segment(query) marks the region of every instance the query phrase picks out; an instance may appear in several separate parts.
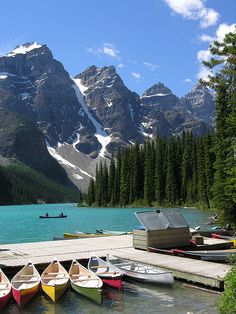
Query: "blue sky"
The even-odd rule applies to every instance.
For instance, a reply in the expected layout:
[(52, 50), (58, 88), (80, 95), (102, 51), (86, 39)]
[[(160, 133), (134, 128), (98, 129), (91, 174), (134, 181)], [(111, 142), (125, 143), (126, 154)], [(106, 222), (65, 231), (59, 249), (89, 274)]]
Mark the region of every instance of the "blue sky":
[(52, 1), (12, 0), (1, 2), (0, 37), (0, 56), (12, 50), (16, 45), (34, 41), (46, 45), (52, 50), (54, 57), (63, 63), (67, 71), (72, 75), (78, 74), (89, 66), (94, 65), (100, 67), (113, 64), (128, 88), (140, 94), (146, 89), (160, 81), (172, 90), (176, 95), (181, 96), (188, 92), (196, 82), (199, 76), (206, 76), (206, 70), (200, 66), (201, 61), (209, 57), (208, 44), (216, 38), (221, 39), (225, 32), (232, 29), (233, 25), (236, 21), (236, 0), (90, 0), (60, 0)]

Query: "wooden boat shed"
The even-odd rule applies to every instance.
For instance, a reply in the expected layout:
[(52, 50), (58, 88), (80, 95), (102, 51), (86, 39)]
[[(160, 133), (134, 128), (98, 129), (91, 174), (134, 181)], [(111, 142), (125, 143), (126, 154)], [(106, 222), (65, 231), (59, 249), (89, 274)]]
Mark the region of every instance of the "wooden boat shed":
[(133, 229), (133, 246), (137, 249), (148, 250), (149, 247), (160, 248), (173, 248), (187, 246), (189, 245), (189, 241), (191, 237), (190, 229), (181, 213), (177, 210), (171, 210), (168, 209), (164, 210), (158, 210), (150, 211), (136, 212), (135, 215), (142, 225), (140, 229)]

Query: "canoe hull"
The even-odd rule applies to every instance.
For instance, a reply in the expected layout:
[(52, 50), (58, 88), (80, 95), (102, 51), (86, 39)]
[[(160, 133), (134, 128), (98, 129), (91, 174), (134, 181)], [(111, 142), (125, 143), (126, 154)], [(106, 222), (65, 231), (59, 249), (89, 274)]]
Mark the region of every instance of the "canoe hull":
[(109, 286), (113, 288), (120, 289), (122, 288), (122, 281), (121, 276), (113, 277), (102, 277), (101, 275), (97, 274), (102, 280), (104, 284)]
[(147, 275), (141, 274), (137, 272), (127, 271), (125, 271), (124, 276), (133, 280), (140, 282), (157, 285), (161, 285), (172, 286), (174, 283), (174, 279), (172, 274), (167, 272), (167, 273), (160, 274), (156, 275)]
[(231, 256), (236, 257), (236, 249), (232, 249), (230, 250), (223, 250), (213, 251), (215, 250), (209, 251), (187, 251), (177, 250), (173, 250), (173, 253), (177, 255), (188, 257), (209, 261), (227, 262), (230, 257)]
[(40, 286), (39, 282), (36, 286), (26, 289), (15, 289), (13, 286), (12, 291), (12, 293), (15, 300), (20, 307), (24, 306), (27, 303), (36, 295), (39, 290)]
[(92, 234), (86, 233), (80, 233), (74, 234), (68, 233), (64, 233), (63, 236), (64, 239), (84, 238), (92, 238), (90, 237), (95, 238), (99, 237), (112, 236), (109, 234), (96, 234), (90, 233)]
[(81, 287), (70, 281), (71, 285), (72, 288), (78, 293), (93, 301), (99, 305), (102, 303), (102, 296), (101, 289), (99, 288), (97, 288)]
[(65, 283), (57, 285), (47, 285), (43, 283), (42, 284), (42, 289), (49, 297), (53, 302), (57, 302), (64, 293), (66, 290), (68, 286), (68, 282)]
[(11, 296), (11, 292), (10, 290), (7, 294), (2, 297), (0, 297), (0, 310), (1, 310), (5, 307), (9, 300)]

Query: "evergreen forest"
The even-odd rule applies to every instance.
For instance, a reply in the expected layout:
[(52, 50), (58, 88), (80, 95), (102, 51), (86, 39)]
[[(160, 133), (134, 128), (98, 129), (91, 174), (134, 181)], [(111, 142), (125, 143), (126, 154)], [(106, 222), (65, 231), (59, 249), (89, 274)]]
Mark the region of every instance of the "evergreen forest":
[(213, 165), (215, 161), (215, 154), (213, 151), (213, 146), (214, 136), (209, 133), (204, 137), (196, 138), (190, 133), (183, 133), (182, 137), (172, 137), (168, 140), (159, 137), (154, 141), (147, 141), (142, 145), (136, 144), (117, 154), (116, 161), (113, 157), (108, 168), (107, 163), (100, 163), (96, 171), (96, 177), (95, 182), (92, 178), (86, 196), (88, 205), (105, 206), (121, 206), (138, 205), (145, 206), (160, 205), (169, 206), (198, 204), (203, 207), (210, 208), (212, 196), (212, 188), (214, 173)]
[(6, 167), (0, 166), (0, 205), (9, 204), (27, 204), (69, 202), (74, 202), (78, 201), (78, 192), (75, 191), (55, 182), (56, 181), (51, 180), (43, 174), (19, 162), (16, 162)]

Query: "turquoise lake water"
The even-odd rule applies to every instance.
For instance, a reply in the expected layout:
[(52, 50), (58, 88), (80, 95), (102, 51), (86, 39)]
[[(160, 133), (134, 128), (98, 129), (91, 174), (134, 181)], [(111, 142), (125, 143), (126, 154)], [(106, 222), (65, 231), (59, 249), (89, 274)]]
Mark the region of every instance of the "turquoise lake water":
[[(134, 214), (136, 211), (151, 210), (147, 208), (87, 208), (79, 207), (75, 204), (54, 204), (44, 205), (0, 206), (0, 243), (14, 243), (29, 242), (46, 241), (51, 240), (55, 237), (63, 237), (63, 232), (75, 233), (76, 231), (91, 232), (96, 232), (96, 229), (102, 229), (126, 231), (130, 231), (136, 226), (140, 224)], [(210, 213), (204, 212), (191, 208), (178, 208), (177, 210), (181, 212), (190, 226), (195, 227), (207, 221)], [(39, 219), (39, 216), (45, 214), (46, 211), (50, 215), (58, 215), (62, 212), (68, 216), (64, 219)]]
[[(61, 314), (65, 313), (70, 314), (107, 314), (111, 313), (116, 314), (184, 314), (188, 313), (201, 314), (213, 314), (217, 313), (217, 306), (219, 299), (219, 295), (195, 289), (188, 286), (180, 282), (176, 281), (173, 288), (160, 287), (156, 286), (137, 283), (124, 282), (122, 290), (118, 291), (104, 286), (103, 291), (103, 304), (99, 306), (79, 295), (70, 289), (64, 294), (57, 304), (52, 303), (43, 293), (39, 293), (33, 300), (22, 309), (19, 309), (12, 299), (2, 314)], [(94, 232), (98, 229), (105, 229), (125, 231), (129, 231), (140, 224), (133, 213), (137, 211), (151, 210), (147, 208), (143, 209), (139, 208), (79, 208), (74, 204), (51, 204), (49, 205), (5, 206), (0, 206), (0, 243), (12, 243), (44, 241), (52, 240), (53, 237), (62, 237), (64, 232), (68, 232), (73, 233), (77, 231)], [(194, 227), (200, 224), (206, 223), (211, 214), (188, 208), (178, 208), (177, 210), (181, 212), (190, 226)], [(39, 219), (39, 215), (44, 215), (46, 211), (51, 215), (57, 215), (62, 212), (68, 216), (68, 218), (62, 219)]]

